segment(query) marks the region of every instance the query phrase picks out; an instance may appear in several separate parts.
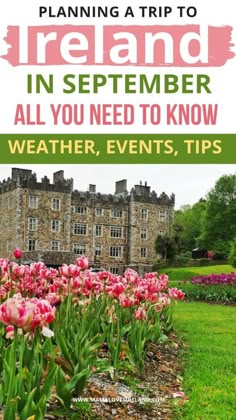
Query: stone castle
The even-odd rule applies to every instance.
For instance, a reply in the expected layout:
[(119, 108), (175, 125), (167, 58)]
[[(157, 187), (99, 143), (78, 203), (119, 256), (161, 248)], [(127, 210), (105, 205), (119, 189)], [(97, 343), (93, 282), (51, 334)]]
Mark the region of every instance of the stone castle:
[(22, 263), (30, 263), (34, 261), (44, 261), (48, 266), (55, 267), (63, 263), (72, 264), (78, 256), (85, 255), (89, 257), (93, 266), (107, 270), (115, 274), (121, 274), (127, 266), (137, 269), (142, 272), (151, 270), (153, 263), (157, 257), (154, 248), (154, 243), (158, 234), (170, 234), (172, 229), (175, 198), (173, 194), (169, 197), (163, 192), (159, 197), (146, 183), (135, 185), (128, 193), (126, 179), (115, 182), (115, 194), (102, 194), (96, 191), (96, 185), (89, 184), (88, 191), (73, 190), (73, 179), (65, 179), (63, 170), (54, 173), (52, 184), (46, 175), (39, 183), (35, 174), (31, 170), (12, 168), (12, 177), (0, 182), (0, 257), (6, 257), (12, 260), (14, 248), (19, 247), (23, 252)]

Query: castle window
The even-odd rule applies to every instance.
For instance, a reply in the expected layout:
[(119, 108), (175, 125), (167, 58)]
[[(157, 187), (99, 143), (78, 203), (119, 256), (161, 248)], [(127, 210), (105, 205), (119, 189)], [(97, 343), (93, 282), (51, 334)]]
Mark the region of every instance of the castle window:
[(122, 257), (122, 247), (120, 246), (111, 246), (110, 249), (110, 254), (109, 252), (110, 257)]
[(111, 226), (110, 229), (110, 237), (115, 238), (122, 238), (123, 236), (123, 228), (119, 226)]
[(51, 250), (54, 251), (59, 251), (60, 249), (60, 241), (54, 240), (55, 241), (51, 241)]
[(60, 199), (56, 198), (52, 198), (52, 210), (59, 211), (60, 209)]
[(102, 255), (102, 246), (100, 245), (95, 245), (95, 256), (97, 257)]
[(37, 229), (37, 225), (38, 219), (36, 218), (28, 218), (28, 230), (31, 231), (36, 231)]
[(87, 207), (79, 206), (75, 206), (74, 208), (74, 212), (81, 215), (86, 215), (87, 213)]
[(140, 237), (143, 241), (144, 240), (148, 239), (147, 230), (146, 228), (141, 228), (140, 231)]
[(95, 216), (99, 217), (103, 216), (103, 208), (96, 208), (95, 211)]
[(141, 247), (140, 250), (140, 257), (142, 258), (146, 258), (147, 256), (147, 248), (143, 247)]
[(142, 208), (141, 211), (141, 219), (144, 220), (148, 220), (148, 209), (146, 208)]
[(73, 246), (73, 252), (78, 255), (86, 255), (86, 245), (84, 244), (74, 243)]
[(51, 220), (51, 231), (54, 232), (60, 232), (60, 221), (58, 220)]
[(101, 225), (96, 225), (95, 228), (95, 236), (98, 237), (102, 237), (103, 235), (103, 226)]
[(159, 210), (159, 221), (164, 222), (166, 219), (166, 211), (164, 210)]
[(28, 242), (28, 251), (35, 251), (36, 249), (36, 240), (34, 239), (29, 239)]
[(118, 267), (110, 267), (109, 269), (110, 273), (114, 274), (115, 275), (119, 274), (118, 273)]
[(87, 235), (87, 225), (82, 223), (75, 223), (74, 226), (74, 234), (79, 235)]
[(158, 234), (161, 236), (165, 236), (166, 233), (165, 230), (159, 230)]
[(122, 218), (122, 210), (114, 208), (111, 210), (111, 216), (115, 218)]
[(29, 195), (29, 208), (36, 209), (38, 208), (38, 196), (34, 195)]

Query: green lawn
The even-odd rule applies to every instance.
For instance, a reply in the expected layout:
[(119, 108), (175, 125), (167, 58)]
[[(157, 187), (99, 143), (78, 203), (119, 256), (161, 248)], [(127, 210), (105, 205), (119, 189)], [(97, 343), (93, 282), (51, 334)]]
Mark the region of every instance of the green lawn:
[(236, 271), (231, 265), (214, 265), (212, 266), (191, 267), (173, 268), (164, 268), (159, 270), (158, 272), (160, 273), (164, 273), (168, 275), (170, 281), (177, 281), (188, 280), (192, 277), (198, 275), (206, 275), (214, 273), (228, 273)]
[(195, 303), (178, 302), (175, 308), (174, 317), (174, 326), (177, 333), (189, 346), (184, 352), (184, 374), (183, 389), (185, 393), (189, 398), (189, 401), (182, 406), (177, 408), (172, 419), (180, 419), (185, 418), (191, 420), (201, 419), (202, 420), (236, 420), (236, 308), (232, 306), (227, 306), (211, 305), (204, 303)]

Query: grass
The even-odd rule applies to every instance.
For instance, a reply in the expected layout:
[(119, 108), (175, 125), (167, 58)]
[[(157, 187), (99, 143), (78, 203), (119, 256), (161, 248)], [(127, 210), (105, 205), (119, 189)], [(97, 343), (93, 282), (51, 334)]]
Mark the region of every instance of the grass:
[(190, 280), (191, 277), (199, 275), (207, 275), (215, 273), (228, 273), (236, 271), (231, 265), (215, 265), (211, 266), (190, 267), (172, 268), (163, 268), (157, 271), (160, 273), (168, 274), (170, 282), (171, 281), (175, 281)]
[(180, 302), (175, 306), (174, 317), (174, 325), (177, 333), (189, 346), (184, 355), (184, 372), (183, 389), (185, 393), (189, 398), (188, 402), (181, 406), (176, 407), (176, 411), (173, 418), (178, 419), (186, 418), (189, 420), (236, 420), (236, 414), (235, 396), (236, 388), (236, 314), (235, 307), (229, 306), (209, 305), (205, 303), (192, 303)]

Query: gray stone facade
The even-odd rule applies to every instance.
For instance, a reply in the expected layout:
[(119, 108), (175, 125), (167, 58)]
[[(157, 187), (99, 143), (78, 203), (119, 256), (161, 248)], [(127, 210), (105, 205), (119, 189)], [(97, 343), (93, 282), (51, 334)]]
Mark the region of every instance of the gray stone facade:
[(151, 268), (156, 256), (154, 249), (154, 242), (158, 234), (171, 234), (175, 199), (173, 194), (169, 198), (164, 192), (159, 196), (145, 184), (135, 185), (129, 193), (127, 189), (127, 181), (123, 180), (116, 182), (114, 194), (106, 194), (96, 193), (96, 185), (89, 185), (88, 191), (79, 191), (73, 189), (73, 179), (65, 179), (63, 170), (54, 173), (52, 184), (46, 176), (39, 183), (35, 175), (31, 170), (12, 168), (12, 177), (0, 182), (0, 256), (13, 259), (12, 250), (18, 246), (23, 252), (22, 262), (28, 263), (40, 260), (51, 266), (73, 263), (78, 256), (85, 255), (91, 259), (92, 265), (104, 268), (117, 274), (122, 273), (126, 266), (139, 267), (141, 271), (146, 271)]

